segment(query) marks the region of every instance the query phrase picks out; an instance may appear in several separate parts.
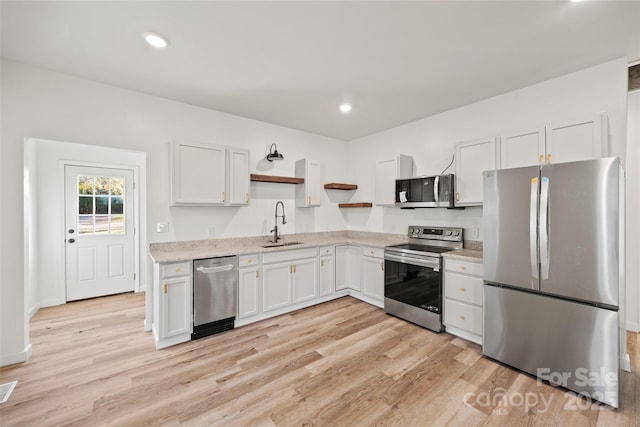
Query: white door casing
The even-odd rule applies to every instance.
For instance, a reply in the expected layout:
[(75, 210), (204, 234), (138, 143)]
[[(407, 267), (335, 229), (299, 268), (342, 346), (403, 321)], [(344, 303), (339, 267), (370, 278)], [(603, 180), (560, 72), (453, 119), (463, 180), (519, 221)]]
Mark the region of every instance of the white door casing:
[(134, 175), (133, 170), (65, 165), (65, 265), (66, 301), (70, 301), (125, 292), (133, 291), (135, 282), (134, 189)]

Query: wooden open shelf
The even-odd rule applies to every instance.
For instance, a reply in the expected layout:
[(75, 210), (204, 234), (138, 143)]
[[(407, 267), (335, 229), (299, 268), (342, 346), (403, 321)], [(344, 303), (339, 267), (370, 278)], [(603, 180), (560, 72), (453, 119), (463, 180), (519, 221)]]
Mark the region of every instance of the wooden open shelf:
[(278, 176), (268, 175), (250, 174), (250, 181), (261, 182), (281, 183), (290, 184), (299, 184), (304, 183), (304, 178), (290, 177)]
[(340, 208), (368, 208), (372, 207), (372, 203), (370, 202), (361, 202), (357, 203), (342, 203), (338, 204), (339, 209)]
[(329, 183), (324, 185), (325, 190), (326, 189), (345, 190), (357, 190), (358, 186), (353, 184), (333, 183)]

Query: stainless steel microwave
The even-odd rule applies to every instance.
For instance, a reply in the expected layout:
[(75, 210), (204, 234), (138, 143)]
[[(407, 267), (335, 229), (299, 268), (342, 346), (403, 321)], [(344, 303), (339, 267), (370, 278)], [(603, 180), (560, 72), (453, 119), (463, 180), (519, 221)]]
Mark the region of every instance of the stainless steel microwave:
[(455, 208), (454, 174), (447, 175), (442, 175), (401, 179), (396, 179), (395, 206), (402, 208), (427, 208), (434, 207)]

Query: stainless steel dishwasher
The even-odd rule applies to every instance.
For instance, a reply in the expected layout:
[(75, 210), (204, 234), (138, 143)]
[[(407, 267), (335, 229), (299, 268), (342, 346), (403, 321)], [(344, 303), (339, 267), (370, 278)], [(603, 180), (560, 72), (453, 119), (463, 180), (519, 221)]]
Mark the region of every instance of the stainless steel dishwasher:
[(193, 316), (194, 322), (192, 340), (204, 337), (234, 328), (234, 323), (237, 312), (238, 290), (238, 261), (236, 256), (231, 256), (207, 259), (194, 260)]

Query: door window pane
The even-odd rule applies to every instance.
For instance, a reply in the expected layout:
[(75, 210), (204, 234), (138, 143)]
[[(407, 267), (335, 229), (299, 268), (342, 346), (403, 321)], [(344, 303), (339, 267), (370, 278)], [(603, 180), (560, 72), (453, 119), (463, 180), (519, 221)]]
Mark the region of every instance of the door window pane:
[(78, 201), (78, 214), (93, 214), (93, 197), (79, 196)]
[(111, 200), (111, 214), (123, 214), (123, 199), (120, 197), (112, 197)]
[(98, 214), (108, 214), (109, 212), (109, 197), (107, 196), (105, 197), (96, 197), (95, 200), (96, 204), (95, 209), (95, 213)]
[(78, 176), (78, 203), (77, 228), (79, 234), (125, 234), (125, 229), (124, 205), (125, 201), (125, 179), (120, 177), (98, 176)]
[(77, 228), (78, 230), (78, 234), (93, 234), (94, 230), (94, 219), (92, 215), (79, 215), (78, 220), (78, 224)]

